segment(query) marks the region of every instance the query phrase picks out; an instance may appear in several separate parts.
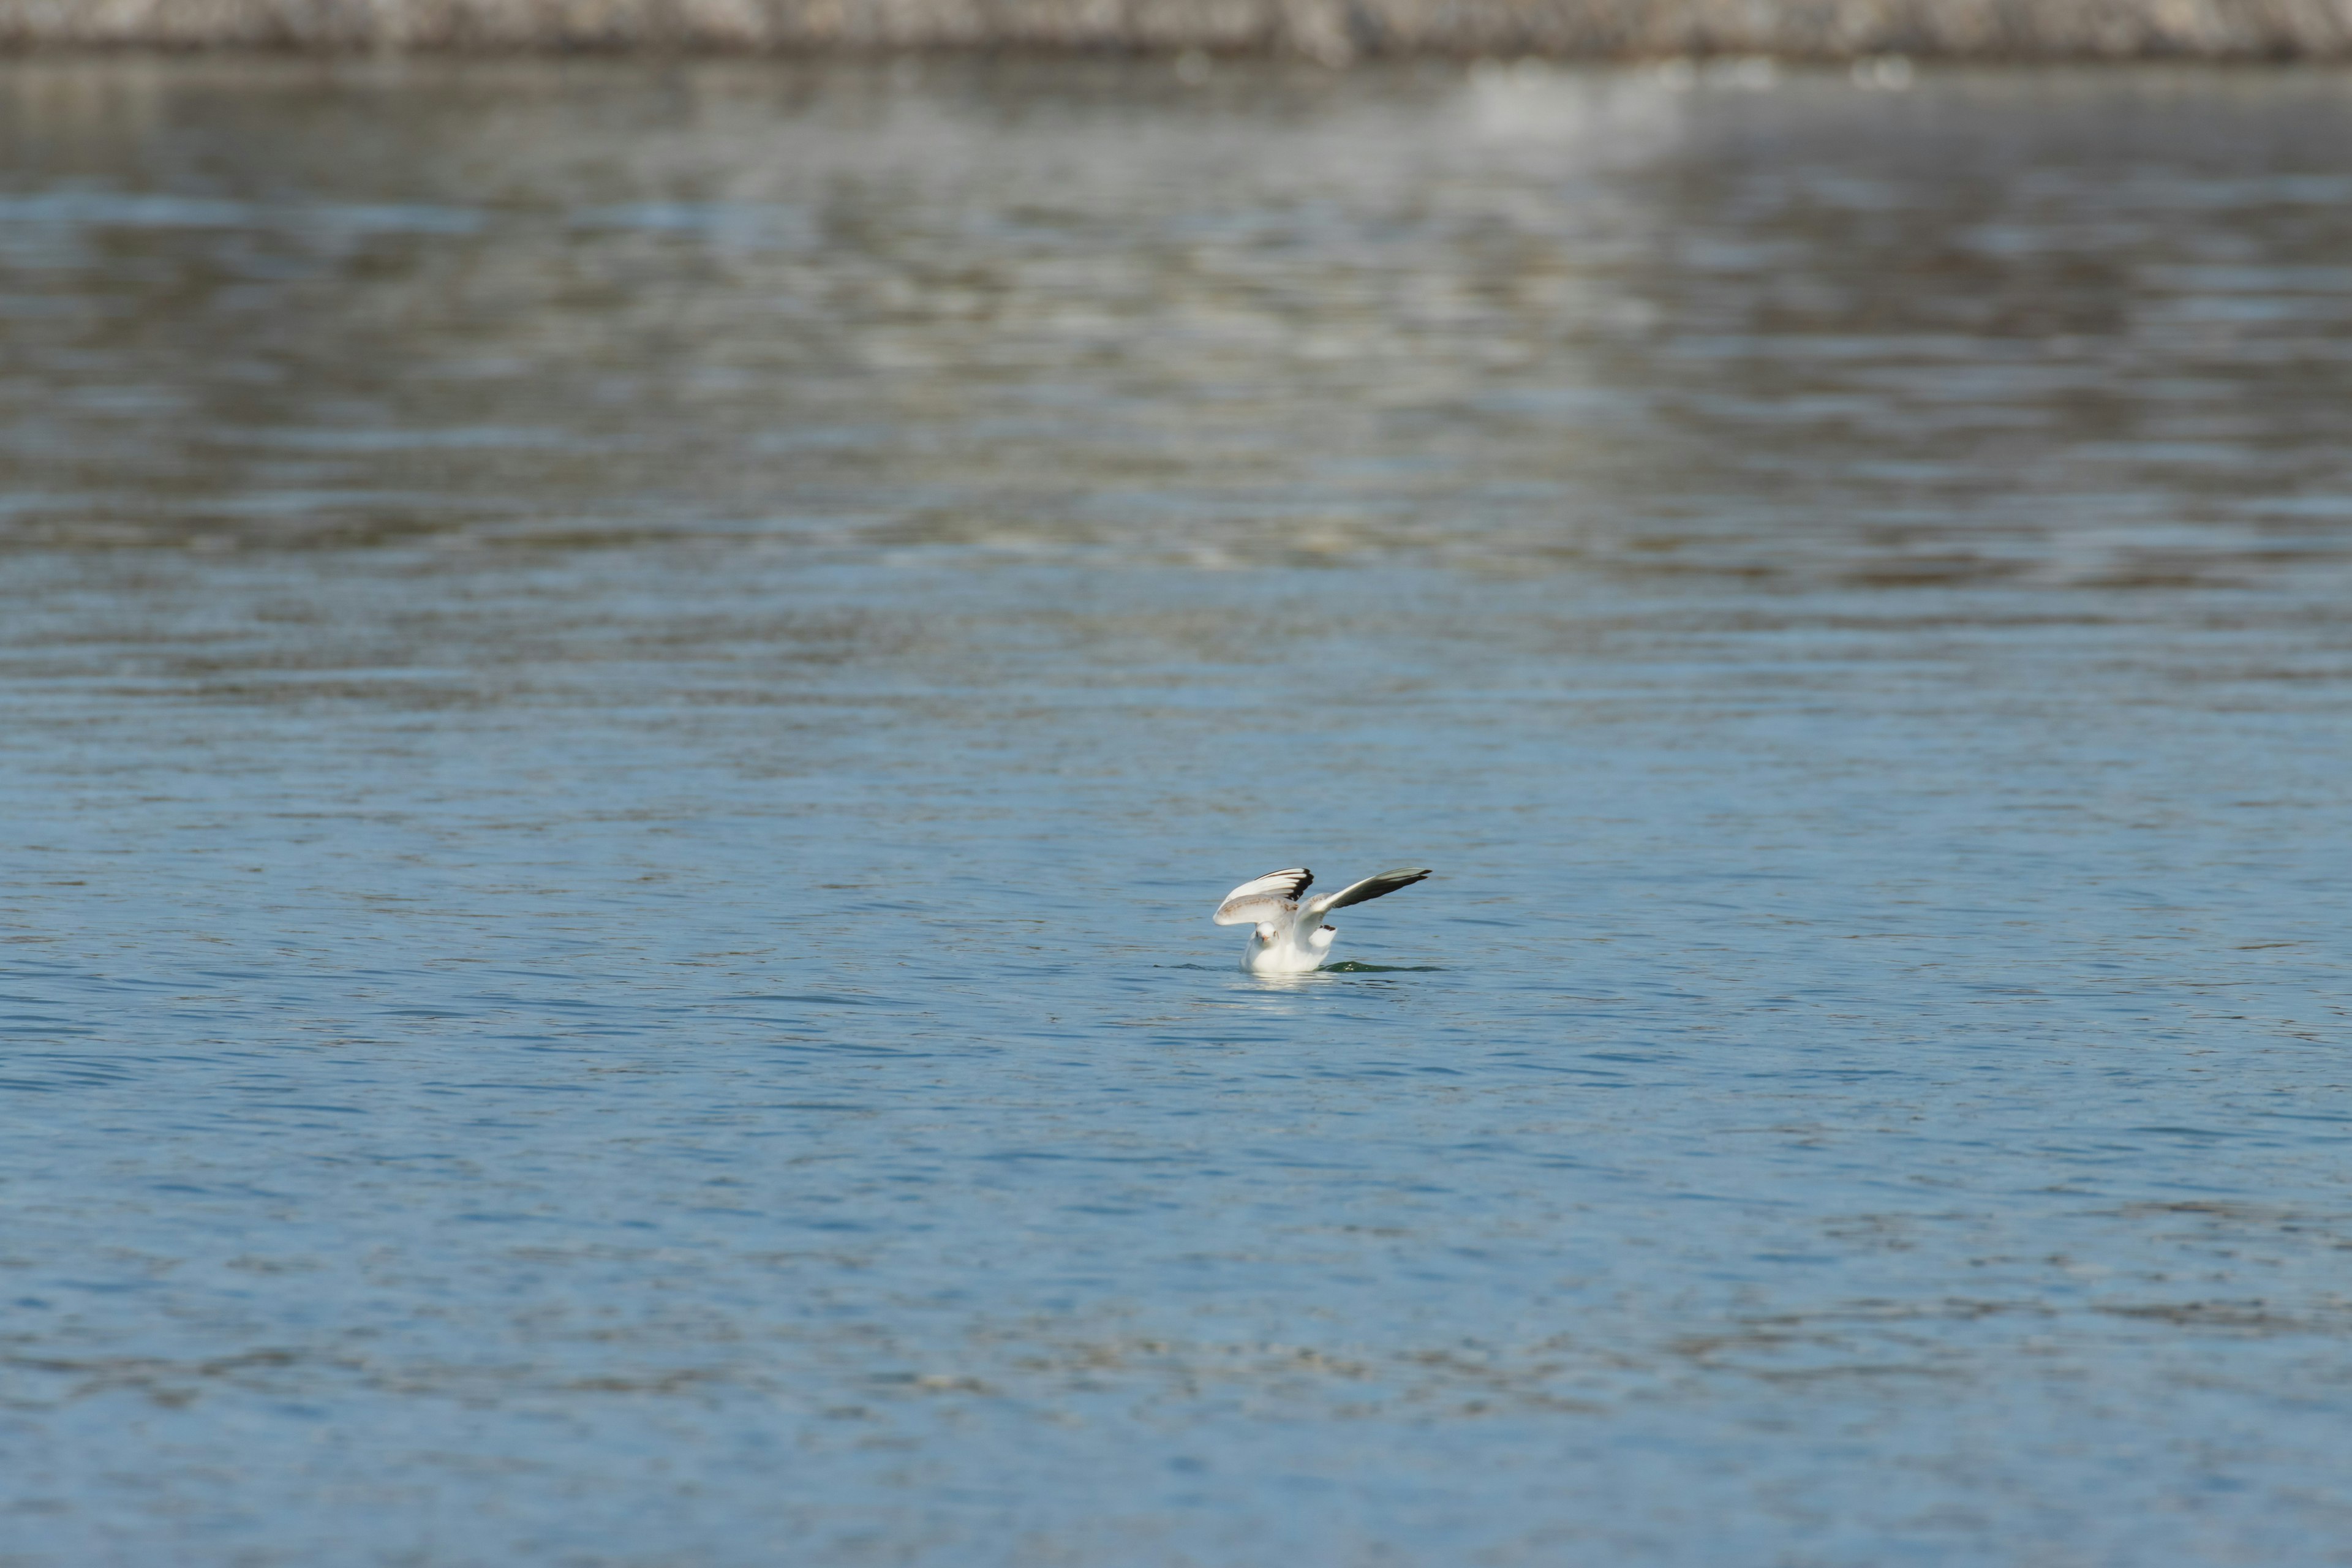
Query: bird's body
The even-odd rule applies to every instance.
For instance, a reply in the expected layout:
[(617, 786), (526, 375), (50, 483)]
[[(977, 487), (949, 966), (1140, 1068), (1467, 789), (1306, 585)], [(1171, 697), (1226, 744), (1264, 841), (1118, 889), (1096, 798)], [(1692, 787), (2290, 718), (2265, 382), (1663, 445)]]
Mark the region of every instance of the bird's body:
[(1321, 967), (1338, 933), (1322, 921), (1328, 912), (1384, 896), (1429, 877), (1427, 868), (1402, 868), (1377, 874), (1335, 892), (1309, 900), (1304, 896), (1313, 879), (1311, 871), (1299, 867), (1275, 872), (1245, 883), (1230, 893), (1213, 917), (1220, 925), (1250, 924), (1255, 928), (1242, 960), (1244, 970), (1262, 974), (1306, 973)]

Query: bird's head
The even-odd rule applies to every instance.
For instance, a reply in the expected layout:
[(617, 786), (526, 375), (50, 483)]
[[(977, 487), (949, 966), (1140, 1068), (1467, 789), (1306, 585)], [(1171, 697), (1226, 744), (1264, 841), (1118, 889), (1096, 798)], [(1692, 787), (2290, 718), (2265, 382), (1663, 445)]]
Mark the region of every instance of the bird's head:
[(1270, 943), (1277, 934), (1277, 928), (1271, 922), (1260, 921), (1254, 927), (1254, 938), (1259, 943)]

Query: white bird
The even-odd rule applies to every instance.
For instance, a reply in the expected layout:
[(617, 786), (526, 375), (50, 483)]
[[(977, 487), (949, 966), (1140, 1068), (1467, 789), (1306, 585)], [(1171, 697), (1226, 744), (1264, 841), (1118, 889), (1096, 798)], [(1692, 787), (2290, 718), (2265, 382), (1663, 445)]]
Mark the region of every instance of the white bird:
[(1302, 901), (1302, 896), (1314, 880), (1310, 870), (1299, 867), (1267, 874), (1233, 889), (1212, 917), (1220, 925), (1251, 924), (1255, 927), (1242, 966), (1255, 973), (1304, 973), (1319, 968), (1337, 936), (1336, 929), (1322, 923), (1322, 917), (1331, 911), (1381, 897), (1430, 877), (1429, 868), (1399, 868), (1382, 872), (1332, 893)]

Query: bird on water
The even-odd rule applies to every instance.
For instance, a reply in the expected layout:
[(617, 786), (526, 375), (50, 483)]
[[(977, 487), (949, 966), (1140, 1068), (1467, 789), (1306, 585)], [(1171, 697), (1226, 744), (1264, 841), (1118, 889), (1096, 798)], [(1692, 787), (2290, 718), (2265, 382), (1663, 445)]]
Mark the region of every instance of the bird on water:
[(1276, 871), (1244, 884), (1228, 895), (1212, 918), (1220, 925), (1251, 924), (1255, 928), (1243, 958), (1243, 968), (1256, 973), (1302, 973), (1319, 969), (1337, 936), (1336, 929), (1321, 922), (1328, 912), (1380, 898), (1428, 878), (1429, 868), (1399, 868), (1381, 872), (1338, 890), (1307, 900), (1303, 896), (1314, 879), (1311, 871), (1299, 868)]

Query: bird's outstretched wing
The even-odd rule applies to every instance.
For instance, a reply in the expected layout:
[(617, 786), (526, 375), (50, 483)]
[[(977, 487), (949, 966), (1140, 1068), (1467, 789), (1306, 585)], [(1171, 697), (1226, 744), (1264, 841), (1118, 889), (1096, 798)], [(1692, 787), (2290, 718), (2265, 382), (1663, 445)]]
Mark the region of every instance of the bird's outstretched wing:
[(1424, 879), (1432, 874), (1429, 868), (1404, 868), (1381, 872), (1337, 891), (1324, 895), (1307, 903), (1304, 911), (1310, 916), (1316, 916), (1381, 897)]
[(1296, 901), (1313, 880), (1310, 869), (1299, 868), (1281, 870), (1260, 877), (1234, 889), (1214, 912), (1213, 921), (1220, 925), (1252, 924), (1296, 910)]

